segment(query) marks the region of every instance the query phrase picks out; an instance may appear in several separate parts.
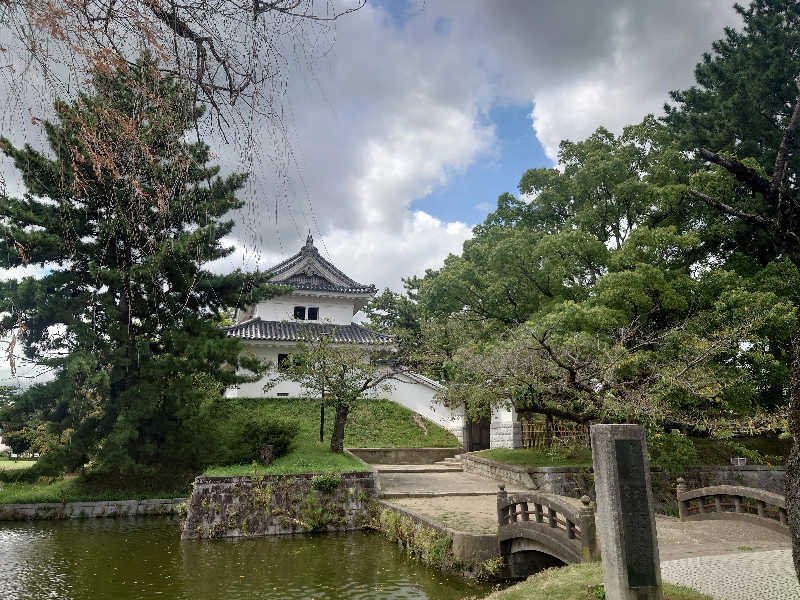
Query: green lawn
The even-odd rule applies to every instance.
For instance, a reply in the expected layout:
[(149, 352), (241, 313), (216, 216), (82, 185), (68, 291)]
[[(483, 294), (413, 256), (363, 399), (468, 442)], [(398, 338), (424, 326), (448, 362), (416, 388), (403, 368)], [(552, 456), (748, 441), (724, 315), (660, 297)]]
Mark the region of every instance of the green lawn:
[[(326, 406), (326, 429), (324, 441), (319, 443), (319, 400), (277, 399), (240, 399), (236, 402), (258, 413), (262, 412), (274, 418), (294, 421), (300, 424), (300, 432), (288, 455), (275, 459), (272, 465), (266, 467), (247, 465), (213, 466), (203, 471), (206, 476), (227, 476), (260, 474), (280, 474), (306, 472), (328, 472), (361, 471), (367, 469), (360, 462), (348, 456), (329, 452), (329, 442), (333, 427), (333, 410)], [(458, 447), (458, 441), (451, 433), (432, 423), (425, 421), (426, 432), (415, 421), (413, 412), (387, 400), (364, 400), (358, 402), (351, 408), (345, 433), (345, 447)]]
[(139, 499), (189, 497), (189, 481), (185, 481), (185, 485), (173, 488), (157, 489), (118, 488), (104, 489), (98, 485), (80, 481), (77, 476), (66, 476), (53, 481), (45, 480), (35, 483), (0, 483), (0, 504), (19, 503), (35, 503)]
[[(326, 411), (326, 429), (324, 442), (319, 443), (319, 402), (315, 400), (281, 399), (236, 399), (231, 402), (246, 410), (229, 413), (242, 415), (262, 413), (276, 419), (292, 420), (300, 424), (300, 432), (288, 454), (277, 459), (269, 467), (257, 466), (254, 474), (284, 474), (288, 473), (361, 471), (367, 469), (362, 463), (346, 455), (339, 455), (329, 451), (329, 443), (333, 425), (333, 412), (329, 407)], [(425, 422), (426, 432), (415, 421), (413, 412), (387, 400), (365, 400), (355, 403), (349, 415), (345, 439), (345, 447), (458, 447), (458, 441), (452, 434), (432, 423)], [(75, 477), (62, 478), (52, 482), (0, 484), (0, 503), (56, 502), (131, 499), (186, 496), (193, 475), (187, 474), (165, 484), (155, 481), (131, 485), (124, 476), (113, 482), (84, 482)], [(210, 476), (252, 475), (254, 471), (252, 464), (208, 467), (203, 474)], [(24, 468), (29, 465), (21, 463), (0, 462), (0, 468)]]
[(11, 470), (22, 469), (27, 468), (35, 464), (35, 461), (24, 460), (14, 461), (7, 459), (0, 459), (0, 470)]
[[(487, 596), (485, 600), (587, 600), (604, 597), (596, 593), (590, 594), (587, 590), (588, 586), (599, 585), (604, 581), (600, 563), (582, 563), (559, 568), (548, 569), (530, 577), (525, 581)], [(689, 589), (664, 583), (664, 600), (711, 600), (709, 597)]]
[(592, 462), (591, 448), (575, 448), (559, 450), (549, 453), (540, 449), (530, 449), (520, 448), (516, 449), (500, 448), (480, 451), (474, 454), (488, 459), (503, 463), (516, 465), (545, 467), (556, 466), (591, 466)]
[[(458, 441), (452, 434), (431, 422), (425, 421), (426, 433), (414, 420), (415, 413), (388, 400), (361, 400), (354, 404), (348, 416), (345, 439), (345, 447), (458, 447)], [(300, 437), (306, 436), (319, 440), (319, 417), (320, 411), (319, 400), (275, 398), (276, 399), (237, 399), (238, 403), (274, 418), (296, 421), (300, 424), (301, 430)], [(326, 422), (325, 441), (328, 442), (333, 428), (333, 409), (326, 406)]]

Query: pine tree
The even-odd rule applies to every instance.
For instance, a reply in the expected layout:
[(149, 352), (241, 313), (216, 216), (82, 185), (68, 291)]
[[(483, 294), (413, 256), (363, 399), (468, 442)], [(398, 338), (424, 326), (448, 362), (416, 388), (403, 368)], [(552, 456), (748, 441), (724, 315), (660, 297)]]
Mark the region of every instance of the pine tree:
[(27, 192), (21, 198), (0, 196), (0, 231), (8, 249), (0, 258), (0, 267), (44, 266), (43, 276), (0, 282), (2, 325), (26, 356), (53, 371), (55, 379), (31, 388), (15, 400), (14, 408), (43, 418), (62, 443), (47, 454), (52, 467), (74, 469), (89, 460), (94, 470), (126, 472), (152, 470), (159, 465), (196, 465), (209, 441), (201, 439), (205, 427), (198, 417), (202, 400), (241, 379), (236, 373), (240, 366), (258, 371), (257, 362), (240, 357), (240, 344), (215, 327), (215, 317), (228, 309), (253, 303), (278, 292), (264, 273), (213, 275), (205, 265), (233, 252), (222, 244), (234, 223), (221, 217), (243, 204), (235, 196), (247, 178), (243, 173), (220, 178), (219, 167), (209, 165), (209, 147), (200, 141), (189, 142), (196, 114), (192, 91), (160, 72), (157, 61), (147, 54), (136, 63), (93, 74), (92, 91), (71, 102), (56, 102), (56, 120), (43, 123), (52, 157), (27, 146), (19, 149), (0, 137), (0, 146), (21, 173)]

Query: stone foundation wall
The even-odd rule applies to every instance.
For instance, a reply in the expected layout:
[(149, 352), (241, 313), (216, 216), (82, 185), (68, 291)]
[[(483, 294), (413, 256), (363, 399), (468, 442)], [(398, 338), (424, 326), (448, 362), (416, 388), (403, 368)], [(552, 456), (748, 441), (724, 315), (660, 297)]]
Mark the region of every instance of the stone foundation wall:
[(321, 491), (313, 488), (313, 474), (280, 475), (257, 477), (196, 477), (181, 538), (214, 538), (259, 536), (321, 531), (343, 531), (363, 528), (368, 516), (368, 501), (377, 494), (377, 479), (374, 471), (341, 473), (341, 481), (333, 490)]
[(186, 498), (176, 498), (172, 499), (157, 499), (57, 503), (15, 504), (0, 504), (0, 521), (65, 519), (74, 518), (109, 517), (174, 515), (179, 512), (178, 507), (186, 502)]
[(522, 447), (522, 425), (518, 422), (492, 422), (490, 426), (490, 448), (517, 448)]

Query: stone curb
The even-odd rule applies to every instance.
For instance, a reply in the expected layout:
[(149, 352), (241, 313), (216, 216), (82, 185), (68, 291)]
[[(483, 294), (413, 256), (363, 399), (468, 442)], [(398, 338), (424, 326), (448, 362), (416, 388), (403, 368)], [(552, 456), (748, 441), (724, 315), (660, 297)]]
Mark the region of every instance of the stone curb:
[(151, 516), (173, 515), (178, 513), (178, 506), (186, 502), (187, 498), (126, 500), (108, 501), (83, 501), (59, 503), (0, 504), (0, 521), (35, 520), (50, 520), (80, 518), (108, 517)]

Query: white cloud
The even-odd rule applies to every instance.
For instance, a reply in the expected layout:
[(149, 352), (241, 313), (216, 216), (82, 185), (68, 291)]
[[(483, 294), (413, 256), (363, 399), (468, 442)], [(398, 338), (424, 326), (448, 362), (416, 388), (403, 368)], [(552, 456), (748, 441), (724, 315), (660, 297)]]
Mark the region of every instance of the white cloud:
[[(211, 142), (226, 171), (247, 168), (253, 173), (245, 198), (249, 205), (235, 215), (237, 224), (232, 235), (238, 251), (221, 265), (269, 265), (297, 251), (311, 228), (325, 255), (361, 280), (399, 288), (399, 277), (419, 272), (422, 266), (438, 266), (449, 251), (458, 251), (469, 230), (469, 223), (448, 223), (412, 210), (412, 204), (476, 163), (496, 156), (497, 134), (485, 118), (494, 103), (534, 104), (530, 122), (550, 158), (555, 158), (559, 140), (584, 138), (600, 125), (616, 130), (661, 107), (668, 90), (691, 84), (693, 66), (726, 25), (737, 22), (728, 0), (597, 0), (590, 3), (567, 0), (555, 3), (514, 0), (488, 4), (482, 0), (455, 0), (432, 3), (421, 0), (401, 27), (373, 3), (336, 23), (336, 38), (330, 52), (309, 62), (293, 51), (286, 97), (279, 111), (282, 122), (255, 119), (254, 144)], [(11, 132), (15, 144), (30, 139), (41, 148), (41, 133), (32, 134), (27, 106), (16, 95), (10, 110), (0, 111), (0, 129)], [(38, 92), (36, 79), (24, 96), (34, 96), (34, 115), (43, 116), (49, 97)], [(6, 161), (0, 162), (11, 189), (15, 181)], [(464, 206), (464, 220), (484, 206)]]

